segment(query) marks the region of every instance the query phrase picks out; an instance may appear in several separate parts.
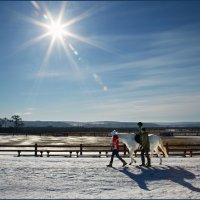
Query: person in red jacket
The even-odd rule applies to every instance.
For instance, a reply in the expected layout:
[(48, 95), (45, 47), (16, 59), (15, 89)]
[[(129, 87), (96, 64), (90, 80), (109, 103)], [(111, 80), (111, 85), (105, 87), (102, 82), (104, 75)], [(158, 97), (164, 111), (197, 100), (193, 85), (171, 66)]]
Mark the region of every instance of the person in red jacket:
[(125, 160), (123, 160), (119, 154), (119, 139), (116, 131), (115, 130), (111, 132), (111, 133), (113, 137), (112, 138), (112, 152), (111, 159), (109, 165), (106, 166), (108, 167), (112, 167), (113, 160), (115, 155), (116, 155), (116, 157), (123, 163), (123, 167), (124, 166), (127, 164)]

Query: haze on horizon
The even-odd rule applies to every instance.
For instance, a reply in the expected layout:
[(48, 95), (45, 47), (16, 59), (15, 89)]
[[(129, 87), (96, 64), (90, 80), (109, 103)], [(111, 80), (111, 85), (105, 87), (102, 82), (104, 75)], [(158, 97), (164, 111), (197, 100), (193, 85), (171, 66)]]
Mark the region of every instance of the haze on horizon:
[(23, 120), (30, 121), (38, 120), (45, 121), (114, 121), (129, 122), (133, 121), (154, 122), (200, 122), (200, 36), (200, 1), (140, 1), (71, 1), (67, 2), (61, 1), (2, 1), (0, 5), (0, 92), (0, 118), (7, 117), (17, 114), (21, 116)]

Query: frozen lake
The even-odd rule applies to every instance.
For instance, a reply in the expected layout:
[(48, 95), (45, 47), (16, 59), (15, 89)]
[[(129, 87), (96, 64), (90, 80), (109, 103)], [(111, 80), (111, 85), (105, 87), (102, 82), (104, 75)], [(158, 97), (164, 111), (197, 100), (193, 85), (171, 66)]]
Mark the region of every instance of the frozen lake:
[[(106, 166), (111, 158), (82, 158), (48, 157), (18, 157), (2, 155), (0, 157), (0, 195), (2, 199), (15, 198), (53, 198), (72, 198), (88, 198), (108, 199), (139, 198), (186, 198), (195, 199), (200, 198), (200, 157), (188, 158), (175, 157), (169, 158), (164, 158), (162, 167), (159, 164), (159, 158), (152, 158), (152, 166), (150, 169), (137, 167), (140, 163), (140, 159), (136, 157), (137, 163), (135, 165), (122, 168), (120, 162), (116, 158), (114, 161), (114, 168), (107, 168)], [(130, 160), (125, 157), (126, 162)]]

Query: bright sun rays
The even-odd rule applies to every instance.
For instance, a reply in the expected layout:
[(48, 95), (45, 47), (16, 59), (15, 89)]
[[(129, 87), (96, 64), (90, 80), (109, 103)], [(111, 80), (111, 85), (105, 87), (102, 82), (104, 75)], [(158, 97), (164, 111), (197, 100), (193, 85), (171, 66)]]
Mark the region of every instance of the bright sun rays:
[[(67, 12), (67, 3), (63, 1), (60, 11), (57, 15), (53, 15), (46, 6), (45, 3), (40, 5), (39, 2), (31, 1), (36, 13), (37, 20), (33, 17), (25, 17), (25, 19), (35, 25), (42, 30), (43, 34), (39, 35), (22, 45), (22, 48), (26, 48), (30, 46), (40, 42), (46, 38), (50, 38), (49, 42), (44, 58), (43, 63), (43, 67), (47, 66), (48, 62), (53, 50), (55, 47), (55, 43), (60, 43), (67, 57), (72, 64), (73, 67), (78, 71), (79, 71), (77, 64), (73, 57), (77, 57), (77, 61), (82, 60), (77, 50), (73, 46), (70, 42), (70, 38), (72, 38), (83, 43), (93, 46), (93, 47), (101, 49), (110, 53), (115, 53), (108, 48), (96, 42), (82, 36), (74, 33), (69, 30), (71, 26), (77, 23), (86, 18), (90, 17), (96, 13), (104, 9), (104, 7), (100, 8), (100, 7), (93, 8), (71, 19), (66, 19), (64, 14)], [(101, 86), (103, 91), (107, 91), (107, 86), (104, 86), (102, 80), (100, 84), (93, 75), (92, 75), (96, 82)]]
[(57, 38), (61, 40), (63, 39), (64, 35), (64, 30), (63, 26), (59, 21), (55, 22), (53, 21), (51, 25), (49, 25), (49, 28), (48, 26), (50, 34), (56, 39)]
[[(64, 20), (64, 14), (66, 11), (66, 2), (63, 2), (61, 9), (58, 15), (59, 16), (53, 16), (46, 6), (41, 7), (36, 1), (31, 1), (32, 4), (38, 13), (42, 16), (41, 20), (35, 20), (34, 18), (26, 17), (26, 19), (30, 22), (43, 29), (44, 33), (29, 41), (26, 44), (22, 45), (26, 48), (29, 46), (39, 42), (44, 39), (48, 37), (50, 37), (50, 42), (44, 59), (44, 63), (47, 64), (48, 61), (52, 51), (56, 42), (59, 42), (62, 46), (67, 56), (69, 56), (70, 47), (69, 49), (70, 42), (67, 41), (67, 38), (71, 38), (75, 39), (79, 41), (103, 50), (106, 51), (110, 52), (110, 50), (104, 47), (96, 42), (84, 37), (69, 31), (69, 27), (75, 24), (84, 19), (89, 17), (97, 12), (99, 12), (99, 8), (95, 8), (90, 10), (88, 10), (78, 16), (76, 16), (72, 19)], [(45, 10), (44, 12), (42, 11)]]
[[(64, 14), (66, 5), (66, 3), (64, 3), (58, 16), (56, 17), (52, 16), (51, 12), (45, 7), (45, 13), (42, 14), (43, 20), (45, 20), (45, 22), (43, 22), (32, 19), (29, 18), (29, 21), (42, 28), (43, 28), (44, 32), (45, 33), (41, 35), (34, 39), (30, 42), (32, 44), (36, 41), (38, 42), (43, 39), (47, 37), (49, 37), (51, 38), (48, 49), (47, 48), (46, 54), (44, 60), (45, 65), (46, 65), (48, 61), (52, 51), (54, 47), (54, 43), (56, 42), (60, 42), (62, 45), (64, 50), (67, 54), (69, 57), (69, 54), (67, 48), (66, 49), (67, 44), (65, 43), (65, 39), (67, 35), (67, 29), (68, 23), (63, 23)], [(33, 1), (33, 5), (37, 10), (41, 12), (42, 9), (37, 2)]]

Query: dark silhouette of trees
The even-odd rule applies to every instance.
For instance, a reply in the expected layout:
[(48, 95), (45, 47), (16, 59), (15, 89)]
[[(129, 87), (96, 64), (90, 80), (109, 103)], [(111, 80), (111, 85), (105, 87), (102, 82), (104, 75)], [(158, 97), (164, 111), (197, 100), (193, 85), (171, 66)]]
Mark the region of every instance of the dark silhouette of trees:
[(10, 123), (10, 120), (8, 118), (4, 117), (3, 120), (3, 124), (6, 129), (9, 121)]
[(3, 125), (3, 120), (4, 119), (0, 118), (0, 129)]
[(5, 116), (4, 118), (0, 118), (0, 127), (2, 127), (7, 128), (8, 122), (12, 121), (7, 118)]
[(11, 117), (13, 124), (14, 122), (14, 127), (17, 128), (22, 127), (24, 124), (21, 117), (18, 115), (14, 115)]

